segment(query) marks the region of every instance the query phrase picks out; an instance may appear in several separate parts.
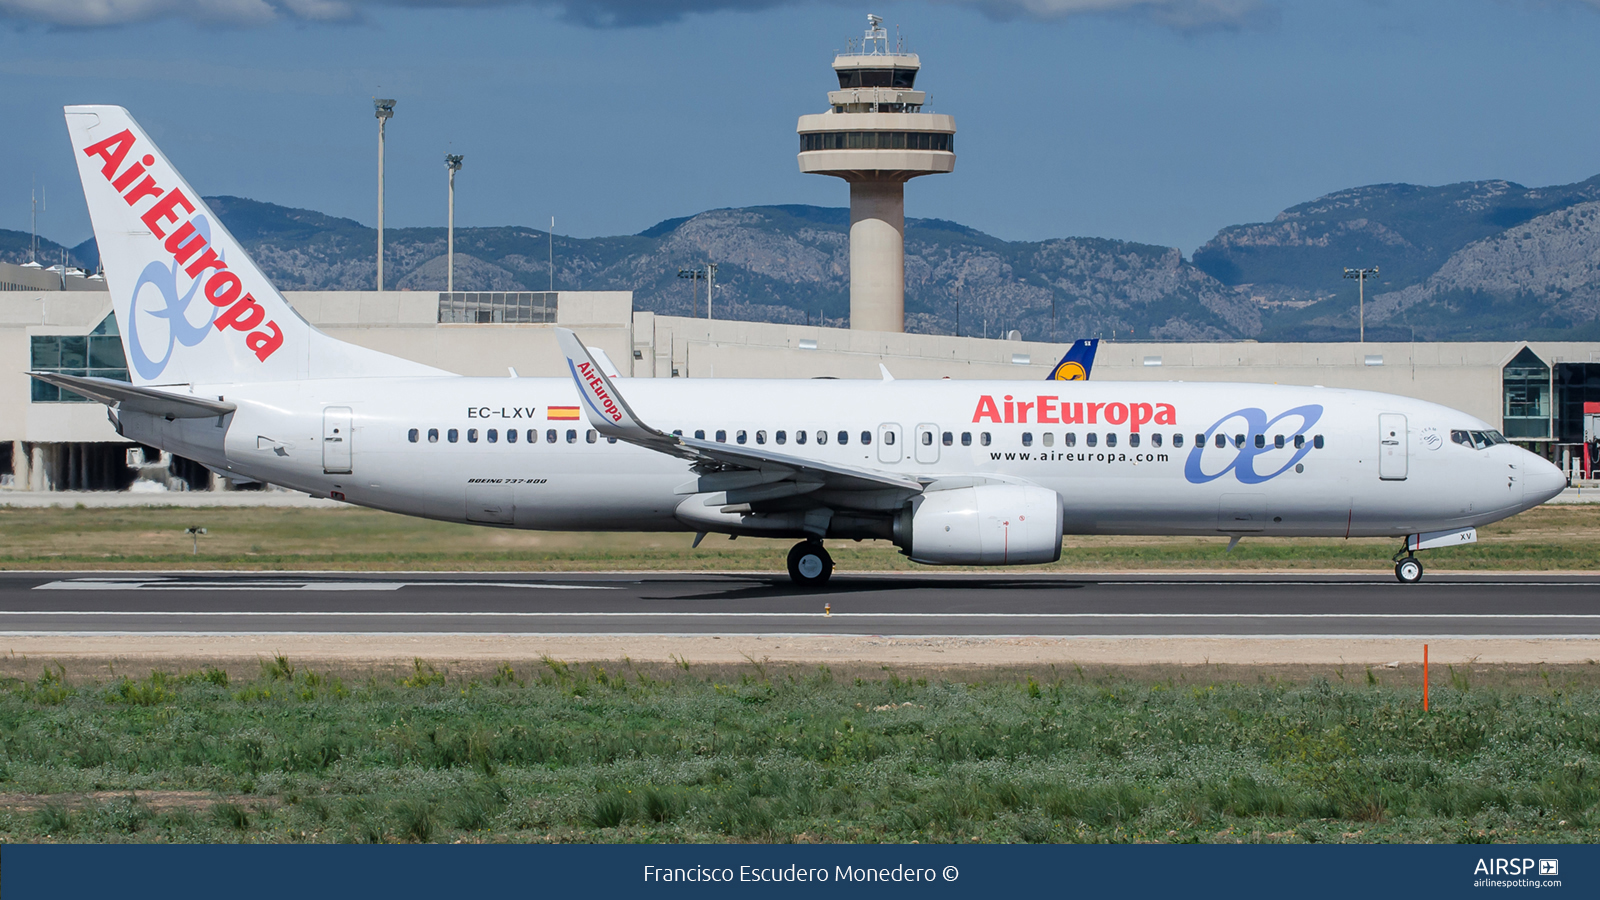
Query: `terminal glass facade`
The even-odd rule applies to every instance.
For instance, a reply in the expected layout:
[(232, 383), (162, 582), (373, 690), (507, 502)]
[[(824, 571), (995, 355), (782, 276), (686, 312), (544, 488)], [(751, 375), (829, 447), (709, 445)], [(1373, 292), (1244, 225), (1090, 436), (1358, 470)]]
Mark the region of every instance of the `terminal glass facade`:
[(1600, 402), (1600, 363), (1557, 363), (1555, 367), (1556, 402), (1556, 437), (1563, 442), (1578, 443), (1584, 440), (1584, 404)]
[(1551, 371), (1548, 365), (1525, 346), (1503, 370), (1503, 432), (1507, 438), (1551, 438)]
[[(109, 315), (88, 335), (34, 335), (30, 337), (30, 368), (34, 371), (44, 371), (70, 375), (99, 377), (122, 381), (130, 381), (119, 333), (114, 315)], [(88, 398), (37, 380), (32, 380), (31, 402), (88, 402)]]
[(809, 133), (801, 135), (801, 152), (824, 150), (853, 149), (903, 149), (953, 152), (953, 135), (927, 132), (889, 132), (854, 131)]
[(557, 292), (440, 292), (437, 322), (444, 324), (508, 324), (555, 323), (557, 313)]

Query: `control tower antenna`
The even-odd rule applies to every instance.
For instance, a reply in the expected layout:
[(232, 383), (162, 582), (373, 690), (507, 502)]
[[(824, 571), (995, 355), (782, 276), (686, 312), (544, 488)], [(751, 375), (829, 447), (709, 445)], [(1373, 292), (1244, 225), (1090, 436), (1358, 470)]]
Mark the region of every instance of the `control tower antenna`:
[(902, 39), (891, 49), (881, 16), (868, 14), (868, 28), (859, 43), (851, 40), (848, 51), (835, 57), (833, 67), (840, 89), (828, 92), (829, 111), (799, 117), (800, 171), (840, 177), (850, 184), (851, 208), (850, 243), (850, 328), (890, 332), (904, 332), (904, 183), (917, 176), (952, 172), (955, 164), (953, 137), (956, 129), (953, 117), (922, 112), (927, 94), (913, 88), (921, 66), (918, 55), (905, 52)]

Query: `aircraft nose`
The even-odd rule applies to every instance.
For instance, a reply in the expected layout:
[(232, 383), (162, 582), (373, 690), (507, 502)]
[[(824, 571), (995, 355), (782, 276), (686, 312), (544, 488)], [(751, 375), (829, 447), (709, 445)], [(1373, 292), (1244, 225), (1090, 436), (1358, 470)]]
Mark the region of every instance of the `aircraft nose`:
[(1524, 465), (1524, 502), (1528, 507), (1549, 501), (1567, 488), (1567, 478), (1559, 468), (1541, 457), (1530, 453), (1528, 462)]

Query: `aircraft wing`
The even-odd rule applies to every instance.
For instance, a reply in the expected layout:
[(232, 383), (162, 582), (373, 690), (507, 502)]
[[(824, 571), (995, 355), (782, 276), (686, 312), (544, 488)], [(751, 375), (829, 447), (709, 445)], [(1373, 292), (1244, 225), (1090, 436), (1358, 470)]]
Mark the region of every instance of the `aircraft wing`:
[(154, 388), (134, 385), (127, 382), (97, 377), (76, 376), (47, 372), (29, 372), (31, 377), (121, 409), (146, 413), (170, 419), (185, 418), (208, 418), (220, 416), (235, 411), (236, 405), (229, 402), (173, 393)]
[(827, 463), (769, 451), (763, 448), (691, 439), (661, 431), (643, 423), (575, 334), (570, 329), (556, 328), (557, 337), (580, 394), (588, 420), (601, 435), (691, 461), (702, 478), (681, 488), (679, 492), (742, 491), (776, 497), (794, 491), (776, 486), (787, 481), (804, 487), (806, 492), (815, 490), (857, 492), (903, 492), (902, 500), (922, 491), (924, 486), (918, 479), (864, 468)]

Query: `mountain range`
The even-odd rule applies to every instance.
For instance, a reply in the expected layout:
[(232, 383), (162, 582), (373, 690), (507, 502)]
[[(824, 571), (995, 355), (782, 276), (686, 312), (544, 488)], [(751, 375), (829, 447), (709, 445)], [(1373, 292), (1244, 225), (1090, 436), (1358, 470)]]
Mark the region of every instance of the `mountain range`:
[[(907, 331), (998, 336), (1014, 328), (1034, 341), (1094, 336), (1125, 339), (1324, 341), (1354, 339), (1357, 329), (1357, 285), (1342, 276), (1345, 266), (1378, 267), (1381, 274), (1367, 283), (1365, 317), (1368, 340), (1600, 339), (1600, 175), (1581, 183), (1533, 189), (1501, 180), (1436, 186), (1384, 184), (1343, 190), (1285, 210), (1269, 222), (1228, 226), (1186, 260), (1179, 249), (1112, 239), (1075, 237), (1029, 242), (1003, 240), (954, 222), (908, 218), (905, 237)], [(553, 279), (557, 290), (632, 290), (636, 309), (676, 315), (704, 314), (705, 289), (677, 273), (712, 260), (718, 264), (713, 311), (718, 318), (839, 325), (848, 323), (848, 209), (796, 205), (721, 209), (664, 221), (634, 235), (579, 239), (516, 226), (456, 229), (456, 290), (546, 290)], [(353, 220), (236, 197), (208, 197), (207, 203), (282, 290), (372, 289), (376, 232)], [(439, 291), (445, 287), (445, 231), (441, 228), (386, 228), (386, 272), (392, 289)], [(98, 256), (92, 239), (70, 249), (41, 239), (40, 261), (94, 267)], [(0, 229), (0, 261), (22, 262), (29, 257), (29, 235)]]

